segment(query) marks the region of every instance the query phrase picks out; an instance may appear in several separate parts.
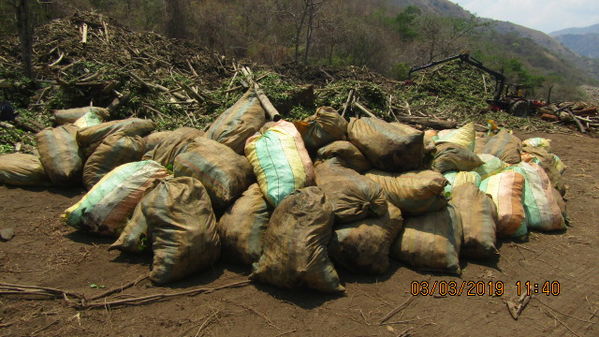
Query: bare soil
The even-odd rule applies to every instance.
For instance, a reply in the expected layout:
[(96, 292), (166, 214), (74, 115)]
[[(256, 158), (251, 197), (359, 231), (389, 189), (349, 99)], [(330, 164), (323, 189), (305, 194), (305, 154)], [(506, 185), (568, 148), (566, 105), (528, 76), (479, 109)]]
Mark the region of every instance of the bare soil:
[[(482, 264), (464, 261), (462, 278), (418, 272), (394, 262), (392, 270), (382, 277), (359, 276), (338, 269), (347, 289), (345, 296), (332, 296), (306, 290), (282, 290), (269, 286), (252, 284), (248, 286), (189, 297), (181, 297), (145, 305), (116, 308), (77, 310), (67, 306), (64, 300), (0, 296), (0, 336), (288, 336), (599, 336), (599, 225), (597, 220), (599, 213), (599, 159), (599, 140), (577, 135), (535, 133), (552, 139), (554, 150), (569, 167), (564, 177), (569, 186), (568, 203), (571, 225), (566, 232), (554, 234), (531, 233), (528, 243), (504, 242), (500, 248), (500, 257), (496, 263)], [(83, 194), (83, 190), (9, 188), (0, 185), (0, 228), (15, 228), (15, 237), (7, 242), (0, 242), (0, 282), (47, 286), (79, 292), (91, 297), (113, 287), (118, 287), (147, 274), (151, 260), (150, 256), (131, 256), (107, 251), (110, 240), (90, 236), (65, 226), (59, 218), (63, 210), (77, 201)], [(379, 326), (380, 319), (410, 298), (410, 282), (427, 281), (503, 281), (506, 293), (502, 296), (418, 296), (402, 310), (387, 321), (395, 324)], [(213, 287), (246, 279), (250, 269), (220, 263), (211, 270), (168, 287), (156, 287), (146, 280), (120, 294), (138, 296), (202, 286)], [(510, 315), (504, 301), (516, 297), (516, 281), (560, 281), (560, 296), (535, 295), (516, 322)], [(104, 289), (91, 288), (92, 283)], [(519, 134), (527, 138), (533, 134)]]

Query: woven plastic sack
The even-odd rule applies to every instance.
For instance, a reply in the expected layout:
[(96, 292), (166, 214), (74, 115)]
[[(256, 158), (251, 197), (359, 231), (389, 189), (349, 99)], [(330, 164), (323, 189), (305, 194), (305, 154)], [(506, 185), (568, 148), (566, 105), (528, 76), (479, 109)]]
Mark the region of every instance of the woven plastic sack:
[(227, 146), (210, 139), (203, 137), (197, 137), (188, 147), (186, 151), (175, 158), (173, 169), (175, 177), (186, 176), (194, 177), (200, 181), (206, 189), (210, 197), (215, 210), (224, 210), (248, 188), (255, 181), (251, 166), (246, 158), (238, 154)]
[(398, 123), (388, 123), (382, 120), (374, 118), (362, 118), (358, 119), (352, 118), (348, 126), (348, 138), (368, 159), (375, 168), (382, 170), (393, 172), (400, 172), (418, 169), (422, 167), (424, 153), (423, 132), (406, 125)]
[(517, 172), (508, 170), (497, 174), (483, 180), (478, 188), (485, 193), (491, 196), (497, 210), (497, 233), (498, 237), (513, 237), (517, 238), (525, 236), (527, 233), (526, 215), (523, 204), (523, 198), (525, 179), (523, 175)]
[(128, 118), (130, 119), (112, 121), (93, 126), (88, 127), (81, 129), (77, 132), (77, 141), (84, 153), (85, 157), (89, 157), (102, 142), (106, 138), (111, 135), (119, 132), (125, 136), (144, 136), (150, 133), (154, 128), (154, 123), (150, 120), (135, 118)]
[(197, 179), (190, 177), (160, 179), (160, 183), (142, 200), (142, 207), (152, 242), (153, 258), (152, 269), (149, 277), (154, 283), (163, 284), (173, 282), (210, 267), (219, 259), (221, 251), (220, 241), (216, 227), (216, 221), (208, 194), (202, 185)]
[(14, 153), (8, 154), (0, 155), (0, 184), (19, 186), (46, 186), (50, 185), (50, 181), (38, 157), (31, 154)]
[(563, 163), (557, 161), (558, 157), (539, 147), (535, 147), (525, 146), (523, 149), (523, 161), (535, 163), (541, 166), (545, 171), (553, 185), (564, 197), (566, 189), (560, 170), (565, 171)]
[(327, 253), (327, 246), (331, 237), (334, 218), (332, 207), (325, 197), (324, 193), (317, 187), (312, 186), (295, 191), (281, 202), (272, 215), (263, 238), (263, 252), (258, 262), (253, 264), (253, 273), (249, 276), (253, 280), (267, 283), (284, 288), (292, 288), (304, 286), (324, 292), (337, 292), (344, 291), (344, 287), (340, 283), (338, 275)]
[(424, 133), (423, 139), (425, 152), (431, 152), (435, 150), (435, 141), (438, 137), (438, 131), (436, 130), (425, 130)]
[(351, 169), (343, 167), (334, 159), (330, 159), (326, 161), (318, 163), (315, 168), (316, 185), (322, 189), (326, 196), (328, 201), (333, 205), (333, 209), (336, 218), (336, 222), (343, 223), (353, 222), (368, 217), (379, 217), (384, 215), (387, 211), (387, 203), (385, 194), (381, 186), (367, 177), (363, 176)]
[(109, 115), (107, 110), (103, 108), (97, 107), (85, 106), (85, 107), (66, 109), (53, 110), (54, 120), (54, 124), (57, 125), (71, 124), (75, 122), (82, 117), (87, 113), (91, 111), (97, 112), (105, 118)]
[(469, 122), (460, 128), (456, 129), (447, 130), (443, 130), (438, 133), (435, 142), (438, 144), (445, 143), (447, 142), (457, 144), (471, 151), (475, 151), (475, 127), (473, 122)]
[(145, 146), (143, 138), (136, 136), (124, 136), (119, 132), (108, 137), (99, 145), (91, 156), (87, 160), (83, 169), (83, 180), (85, 187), (89, 190), (105, 175), (120, 165), (140, 160), (145, 150)]
[(440, 173), (430, 170), (397, 174), (374, 170), (367, 173), (366, 176), (380, 185), (385, 192), (389, 201), (400, 209), (404, 214), (418, 214), (440, 210), (447, 204), (447, 200), (443, 195), (444, 188), (448, 182)]
[(496, 135), (489, 137), (481, 152), (493, 155), (505, 162), (509, 164), (518, 164), (521, 160), (522, 145), (520, 139), (504, 129), (501, 129)]
[(305, 145), (308, 149), (315, 150), (320, 148), (334, 141), (346, 139), (347, 126), (348, 124), (346, 120), (334, 109), (330, 107), (319, 107), (315, 114), (303, 120), (303, 121), (294, 123), (302, 135)]
[(350, 271), (358, 273), (377, 274), (383, 274), (389, 270), (389, 252), (391, 247), (403, 225), (403, 221), (400, 209), (389, 203), (387, 210), (383, 216), (376, 218), (370, 218), (362, 219), (352, 223), (337, 226), (333, 234), (328, 250), (331, 259), (337, 264), (342, 266)]
[(463, 242), (461, 248), (461, 255), (467, 257), (475, 259), (483, 259), (497, 257), (498, 253), (495, 245), (496, 241), (497, 213), (493, 200), (480, 190), (475, 184), (469, 182), (456, 186), (453, 191), (453, 196), (449, 204), (453, 205), (460, 216), (463, 230)]
[(276, 123), (263, 134), (256, 134), (248, 139), (245, 148), (245, 154), (253, 168), (254, 173), (263, 193), (270, 204), (276, 206), (287, 196), (295, 190), (314, 183), (314, 175), (312, 162), (305, 147), (301, 136), (293, 124), (282, 119)]
[(451, 197), (453, 189), (458, 186), (462, 185), (466, 183), (473, 183), (477, 188), (482, 180), (479, 174), (475, 172), (471, 171), (463, 171), (457, 172), (454, 171), (450, 172), (445, 172), (444, 176), (448, 182), (444, 189), (444, 194), (447, 198)]
[(344, 166), (352, 169), (360, 173), (364, 173), (372, 168), (371, 164), (355, 145), (348, 141), (336, 141), (319, 149), (317, 154), (319, 159), (323, 160), (335, 158)]
[(153, 160), (166, 167), (172, 167), (174, 164), (175, 158), (180, 154), (186, 151), (190, 143), (192, 143), (195, 138), (203, 136), (204, 132), (195, 128), (183, 127), (173, 131), (149, 152), (146, 152), (142, 158), (144, 160)]
[(468, 149), (460, 145), (452, 143), (441, 143), (436, 146), (436, 151), (431, 165), (432, 169), (442, 173), (449, 171), (470, 171), (482, 165), (483, 163), (475, 153)]
[(47, 128), (43, 130), (36, 135), (36, 139), (41, 162), (48, 176), (54, 185), (73, 185), (80, 184), (83, 165), (83, 160), (76, 139), (77, 127), (70, 125), (65, 125), (55, 128)]
[(157, 184), (158, 179), (167, 177), (168, 173), (161, 165), (152, 161), (141, 161), (121, 165), (106, 175), (77, 203), (65, 211), (63, 218), (67, 225), (101, 235), (108, 236), (117, 236), (123, 229), (136, 206), (143, 196)]
[(420, 270), (461, 274), (459, 258), (462, 236), (461, 219), (453, 206), (449, 205), (441, 210), (413, 217), (406, 218), (404, 222), (404, 231), (395, 241), (391, 248), (391, 256)]
[(79, 128), (84, 128), (101, 124), (108, 118), (109, 114), (108, 110), (104, 109), (105, 108), (90, 107), (88, 111), (74, 122), (73, 124)]
[(523, 162), (508, 169), (521, 173), (525, 178), (525, 182), (523, 198), (524, 209), (526, 214), (528, 228), (543, 231), (556, 231), (565, 229), (565, 222), (557, 200), (554, 196), (553, 191), (553, 187), (545, 171), (537, 164)]
[(509, 166), (509, 165), (498, 158), (492, 155), (488, 154), (480, 154), (477, 156), (482, 160), (483, 164), (473, 170), (475, 172), (479, 174), (482, 180), (486, 179), (491, 176), (495, 174), (499, 173)]
[(221, 241), (223, 257), (230, 262), (250, 265), (258, 260), (262, 253), (263, 239), (271, 214), (270, 206), (264, 198), (258, 184), (252, 184), (221, 217), (218, 223), (218, 230)]
[(220, 115), (211, 125), (206, 133), (206, 137), (219, 142), (228, 146), (239, 154), (243, 154), (246, 140), (257, 132), (262, 126), (266, 122), (265, 113), (258, 98), (251, 89), (243, 95), (235, 104)]
[(524, 146), (539, 147), (544, 149), (548, 152), (551, 152), (551, 140), (546, 138), (536, 137), (532, 137), (534, 138), (529, 138), (523, 141), (522, 144)]
[(173, 135), (172, 131), (161, 131), (159, 132), (154, 132), (144, 137), (144, 139), (145, 149), (144, 154), (149, 152), (152, 150), (162, 142)]
[(107, 249), (110, 250), (119, 250), (123, 252), (139, 254), (146, 251), (150, 248), (151, 242), (149, 243), (148, 228), (145, 216), (143, 213), (142, 198), (135, 208), (132, 215), (125, 225), (117, 240)]

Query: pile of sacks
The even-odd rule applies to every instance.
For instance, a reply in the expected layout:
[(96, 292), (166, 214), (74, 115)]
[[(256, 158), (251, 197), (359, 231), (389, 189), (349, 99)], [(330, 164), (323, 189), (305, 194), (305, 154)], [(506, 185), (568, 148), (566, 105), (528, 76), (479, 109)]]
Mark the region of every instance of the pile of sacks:
[(506, 130), (478, 136), (471, 122), (459, 129), (423, 132), (406, 125), (369, 118), (345, 120), (333, 108), (320, 107), (313, 116), (299, 122), (267, 122), (259, 99), (250, 91), (214, 121), (205, 132), (190, 127), (153, 133), (153, 122), (135, 118), (102, 123), (106, 110), (86, 108), (83, 113), (70, 110), (57, 112), (58, 127), (44, 130), (37, 136), (39, 155), (10, 154), (0, 158), (0, 182), (15, 185), (55, 185), (84, 184), (90, 191), (62, 215), (67, 224), (84, 231), (117, 239), (110, 248), (133, 254), (153, 251), (151, 279), (161, 285), (206, 269), (220, 259), (252, 266), (251, 279), (287, 288), (305, 286), (325, 292), (344, 291), (336, 267), (358, 273), (381, 274), (389, 270), (390, 256), (418, 269), (460, 274), (460, 258), (484, 259), (497, 258), (497, 238), (525, 239), (529, 230), (550, 231), (565, 230), (564, 185), (560, 178), (566, 166), (551, 152), (549, 140), (534, 137), (523, 142)]

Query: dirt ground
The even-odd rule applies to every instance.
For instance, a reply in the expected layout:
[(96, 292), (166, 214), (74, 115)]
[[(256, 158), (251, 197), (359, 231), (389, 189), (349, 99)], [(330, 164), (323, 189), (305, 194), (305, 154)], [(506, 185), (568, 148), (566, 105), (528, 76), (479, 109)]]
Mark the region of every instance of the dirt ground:
[[(63, 300), (43, 300), (0, 295), (0, 336), (270, 336), (476, 336), (599, 336), (599, 222), (599, 149), (599, 140), (576, 135), (534, 133), (519, 136), (545, 136), (552, 139), (554, 150), (569, 167), (565, 175), (568, 186), (568, 206), (572, 225), (565, 233), (553, 234), (532, 233), (528, 243), (504, 242), (500, 248), (500, 257), (496, 264), (484, 265), (464, 261), (462, 278), (417, 272), (396, 262), (388, 274), (379, 278), (354, 275), (338, 269), (347, 289), (345, 296), (330, 296), (306, 290), (281, 290), (273, 287), (253, 284), (240, 288), (226, 289), (190, 297), (181, 297), (139, 306), (82, 310), (70, 309)], [(0, 242), (0, 282), (47, 286), (69, 290), (91, 296), (132, 281), (148, 272), (151, 256), (126, 256), (107, 249), (111, 241), (77, 232), (61, 223), (59, 214), (83, 195), (82, 190), (8, 188), (0, 185), (0, 228), (15, 227), (15, 237), (7, 242)], [(504, 296), (435, 296), (415, 297), (405, 308), (387, 321), (390, 325), (377, 324), (385, 315), (411, 298), (410, 282), (427, 281), (502, 281), (505, 285)], [(123, 292), (127, 296), (139, 296), (203, 286), (213, 287), (246, 279), (250, 269), (220, 263), (211, 270), (168, 287), (156, 287), (146, 280)], [(561, 284), (559, 296), (535, 295), (518, 320), (512, 319), (504, 301), (515, 297), (517, 281), (557, 281)], [(104, 289), (91, 288), (92, 283)]]

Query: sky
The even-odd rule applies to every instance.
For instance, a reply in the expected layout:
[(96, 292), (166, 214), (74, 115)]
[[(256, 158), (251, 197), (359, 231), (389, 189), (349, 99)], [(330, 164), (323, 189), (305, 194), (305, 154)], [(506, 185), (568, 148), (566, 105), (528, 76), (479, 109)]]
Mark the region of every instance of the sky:
[(585, 27), (599, 23), (599, 0), (449, 0), (458, 4), (463, 8), (478, 16), (511, 22), (548, 33), (566, 28), (577, 27)]

